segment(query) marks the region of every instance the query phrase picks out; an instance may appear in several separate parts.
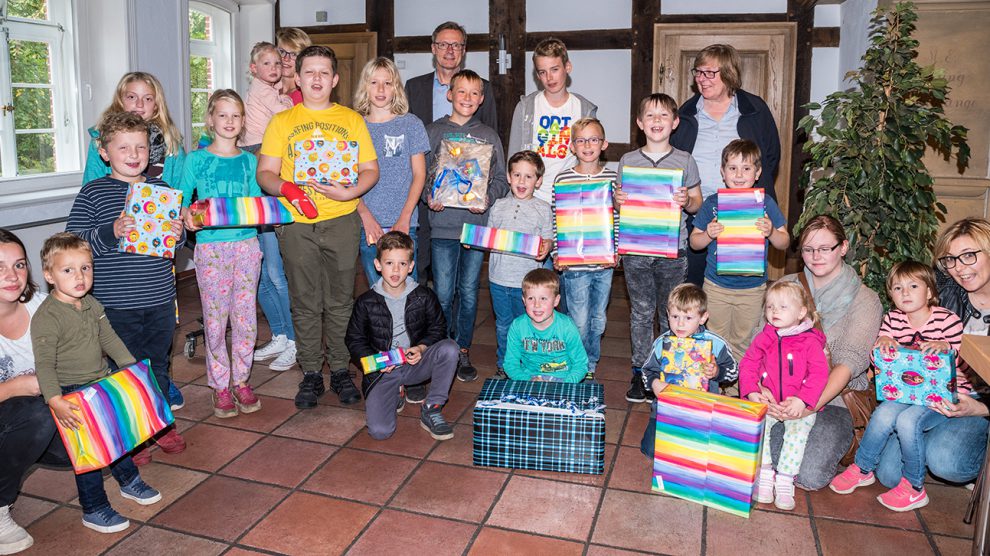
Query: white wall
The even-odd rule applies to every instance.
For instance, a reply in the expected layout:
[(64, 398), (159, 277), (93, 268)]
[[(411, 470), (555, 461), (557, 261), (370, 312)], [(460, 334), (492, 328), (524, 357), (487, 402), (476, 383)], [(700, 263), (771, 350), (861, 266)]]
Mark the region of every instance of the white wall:
[[(300, 27), (322, 25), (347, 24), (360, 24), (366, 21), (366, 7), (365, 0), (280, 0), (280, 25), (284, 27)], [(316, 11), (327, 11), (328, 18), (326, 22), (317, 22), (316, 17)], [(402, 3), (404, 0), (398, 0), (397, 4)]]
[(841, 6), (841, 20), (838, 74), (838, 78), (841, 83), (839, 88), (845, 88), (850, 85), (844, 81), (845, 74), (860, 67), (862, 57), (865, 53), (868, 46), (868, 31), (871, 13), (877, 6), (877, 0), (846, 0)]
[(661, 14), (711, 14), (734, 13), (782, 13), (787, 11), (787, 0), (747, 0), (743, 1), (735, 0), (664, 0), (661, 5)]
[(632, 24), (631, 19), (631, 0), (609, 0), (607, 9), (571, 9), (572, 3), (568, 3), (568, 9), (561, 9), (561, 4), (544, 0), (526, 0), (526, 25), (527, 31), (549, 31), (597, 29), (630, 28)]
[(436, 26), (446, 21), (454, 21), (462, 25), (469, 34), (481, 33), (486, 35), (489, 31), (489, 0), (461, 0), (452, 2), (448, 0), (396, 0), (394, 14), (395, 24), (395, 36), (404, 36), (431, 35)]

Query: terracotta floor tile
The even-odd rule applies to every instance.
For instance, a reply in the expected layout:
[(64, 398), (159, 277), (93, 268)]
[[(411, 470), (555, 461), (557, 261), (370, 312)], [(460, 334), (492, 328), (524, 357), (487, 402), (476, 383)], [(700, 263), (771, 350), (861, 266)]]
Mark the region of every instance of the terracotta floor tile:
[[(854, 554), (858, 556), (889, 556), (893, 554), (909, 554), (914, 555), (933, 554), (927, 539), (922, 533), (917, 532), (840, 522), (824, 519), (816, 519), (816, 526), (821, 547), (822, 554)], [(863, 541), (869, 538), (869, 542)]]
[(178, 454), (167, 454), (159, 450), (154, 452), (153, 457), (155, 461), (206, 471), (216, 471), (238, 456), (259, 439), (261, 435), (251, 432), (232, 429), (201, 423), (183, 432), (187, 446), (186, 450)]
[(583, 541), (588, 538), (602, 490), (594, 487), (523, 477), (512, 477), (507, 485), (486, 524), (494, 526)]
[(234, 547), (224, 554), (224, 556), (243, 556), (264, 555), (268, 553), (259, 552), (238, 547)]
[(428, 554), (432, 556), (454, 555), (462, 555), (478, 526), (442, 519), (386, 509), (378, 516), (347, 553), (350, 556), (371, 556), (409, 554)]
[(185, 404), (183, 408), (175, 411), (174, 414), (177, 419), (183, 419), (196, 421), (200, 421), (213, 415), (213, 406), (212, 391), (209, 387), (193, 384), (189, 384), (181, 388)]
[[(111, 504), (116, 510), (129, 519), (143, 521), (147, 521), (164, 510), (208, 477), (206, 473), (154, 462), (139, 468), (143, 480), (162, 494), (162, 500), (155, 504), (144, 506), (123, 498), (120, 494), (119, 484), (111, 475), (105, 479), (104, 486)], [(72, 502), (78, 505), (78, 498)]]
[(616, 446), (611, 444), (606, 444), (605, 449), (605, 460), (604, 471), (601, 475), (574, 473), (564, 473), (548, 471), (526, 470), (515, 470), (514, 475), (568, 482), (587, 485), (602, 488), (612, 466), (616, 450)]
[(608, 487), (647, 493), (651, 492), (653, 463), (636, 448), (625, 446), (619, 446), (611, 476), (609, 480)]
[(631, 366), (629, 356), (621, 356), (607, 355), (603, 354), (598, 363), (596, 370), (596, 378), (599, 380), (607, 380), (623, 382), (628, 382), (631, 376)]
[[(698, 555), (701, 549), (703, 507), (693, 503), (664, 496), (608, 490), (600, 510), (591, 541), (595, 543), (650, 552)], [(658, 526), (658, 516), (662, 516), (662, 526)]]
[(443, 517), (479, 522), (484, 518), (507, 477), (505, 474), (431, 462), (426, 462), (418, 470), (391, 502), (390, 506)]
[[(469, 466), (473, 466), (473, 427), (469, 424), (456, 424), (454, 427), (454, 438), (446, 441), (440, 442), (430, 454), (427, 460)], [(496, 471), (508, 472), (508, 470), (497, 468), (484, 468), (489, 470)]]
[(14, 503), (11, 512), (12, 517), (16, 523), (23, 527), (27, 527), (59, 506), (48, 501), (21, 494)]
[(969, 556), (972, 552), (972, 541), (967, 539), (962, 539), (951, 537), (939, 536), (935, 536), (936, 545), (943, 556)]
[[(471, 413), (478, 397), (476, 393), (459, 390), (451, 390), (447, 404), (443, 407), (443, 415), (448, 422), (453, 422), (457, 421), (459, 417), (465, 413)], [(403, 413), (408, 416), (419, 417), (419, 412), (413, 408), (416, 404), (407, 404)], [(480, 376), (477, 380), (481, 381), (483, 380)]]
[[(650, 418), (650, 412), (642, 412), (632, 411), (627, 419), (621, 441), (621, 445), (639, 447)], [(638, 404), (641, 405), (650, 405), (648, 404)]]
[(633, 556), (642, 555), (642, 552), (634, 552), (608, 547), (597, 545), (590, 545), (586, 556)]
[(257, 388), (285, 371), (274, 371), (269, 368), (269, 365), (273, 359), (268, 361), (263, 361), (255, 362), (252, 367), (249, 382), (253, 388)]
[(241, 539), (241, 544), (287, 554), (301, 554), (318, 552), (322, 554), (341, 554), (377, 512), (376, 508), (353, 502), (334, 499), (312, 494), (297, 492), (290, 496)]
[(810, 522), (806, 517), (759, 511), (752, 512), (748, 519), (712, 509), (707, 510), (707, 542), (706, 555), (717, 556), (725, 555), (734, 556), (741, 554), (789, 554), (793, 555), (812, 554), (816, 552), (815, 541)]
[(601, 353), (626, 355), (627, 354), (631, 355), (631, 345), (627, 335), (620, 337), (614, 337), (606, 336), (602, 338)]
[(929, 505), (920, 510), (922, 516), (930, 531), (934, 533), (971, 538), (974, 533), (974, 526), (963, 523), (965, 510), (970, 498), (971, 492), (962, 487), (951, 486), (936, 484), (930, 484), (925, 487), (930, 500)]
[(205, 349), (201, 344), (197, 346), (199, 358), (187, 359), (183, 354), (176, 354), (173, 358), (170, 370), (174, 381), (179, 384), (183, 384), (191, 383), (205, 375)]
[(99, 533), (84, 527), (82, 523), (82, 513), (79, 509), (63, 507), (55, 510), (25, 529), (34, 537), (34, 544), (30, 549), (20, 554), (24, 556), (45, 556), (63, 554), (76, 554), (80, 555), (99, 554), (135, 530), (138, 525), (132, 522), (130, 528), (121, 532), (110, 534)]
[[(480, 377), (471, 382), (462, 382), (459, 380), (455, 379), (452, 384), (452, 390), (467, 392), (477, 395), (480, 391), (484, 383), (484, 379)], [(495, 371), (490, 369), (488, 372), (492, 373)], [(479, 375), (485, 371), (479, 370)], [(491, 348), (493, 352), (495, 348)]]
[(206, 421), (212, 424), (264, 433), (268, 433), (274, 430), (297, 412), (293, 401), (269, 396), (257, 396), (262, 403), (262, 408), (254, 413), (240, 414), (235, 417), (222, 419), (211, 415)]
[(365, 416), (363, 411), (359, 411), (323, 405), (312, 409), (301, 411), (274, 431), (276, 435), (339, 445), (343, 445), (360, 430), (365, 426)]
[(618, 444), (625, 424), (627, 411), (615, 409), (606, 409), (606, 430), (605, 441), (609, 444)]
[(604, 397), (607, 408), (614, 409), (627, 410), (631, 404), (625, 400), (625, 394), (630, 386), (630, 382), (629, 377), (624, 381), (597, 379), (602, 384), (604, 391)]
[[(332, 458), (304, 484), (302, 488), (334, 496), (380, 505), (385, 503), (405, 480), (418, 464), (417, 460), (386, 454), (342, 448), (334, 454)], [(373, 470), (376, 479), (369, 481), (369, 470)]]
[(508, 555), (517, 556), (538, 556), (550, 554), (557, 556), (565, 556), (569, 555), (578, 556), (583, 553), (583, 544), (518, 532), (485, 527), (476, 538), (468, 554), (470, 556)]
[(895, 512), (888, 510), (877, 501), (876, 496), (888, 490), (877, 482), (873, 485), (856, 489), (853, 493), (846, 495), (840, 495), (827, 488), (809, 493), (812, 511), (816, 517), (826, 517), (867, 524), (883, 525), (904, 529), (921, 530), (922, 528), (915, 512)]
[(264, 383), (255, 390), (256, 394), (283, 398), (293, 400), (298, 390), (298, 386), (302, 379), (302, 373), (295, 369), (284, 372)]
[(232, 541), (236, 539), (281, 500), (285, 496), (286, 490), (280, 488), (257, 484), (226, 477), (213, 476), (202, 483), (180, 500), (152, 519), (151, 523), (182, 531)]
[(228, 548), (227, 544), (187, 535), (149, 526), (142, 526), (140, 529), (105, 554), (109, 556), (155, 556), (163, 554), (181, 554), (203, 556), (216, 556), (222, 553)]
[(58, 502), (67, 502), (76, 498), (78, 494), (73, 471), (69, 469), (51, 469), (38, 467), (30, 474), (22, 485), (22, 493)]
[(336, 448), (328, 445), (278, 437), (266, 437), (223, 469), (221, 474), (291, 488), (296, 486), (304, 480), (318, 467), (332, 455)]
[(779, 513), (783, 513), (787, 515), (809, 516), (808, 501), (810, 493), (804, 491), (800, 489), (795, 489), (795, 509), (787, 511), (776, 508), (772, 503), (768, 504), (763, 504), (757, 503), (755, 508), (763, 511)]
[(438, 441), (434, 440), (427, 431), (422, 428), (418, 416), (414, 417), (398, 416), (396, 424), (396, 430), (392, 437), (385, 440), (375, 440), (368, 434), (366, 429), (357, 433), (346, 446), (350, 447), (395, 454), (418, 458), (426, 456)]

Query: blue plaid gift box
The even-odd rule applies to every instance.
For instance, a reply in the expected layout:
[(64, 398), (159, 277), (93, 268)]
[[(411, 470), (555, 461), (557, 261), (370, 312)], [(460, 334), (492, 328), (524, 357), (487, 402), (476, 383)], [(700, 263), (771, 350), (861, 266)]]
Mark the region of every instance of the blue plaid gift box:
[(595, 383), (534, 382), (488, 379), (483, 386), (474, 410), (473, 461), (475, 465), (589, 474), (602, 474), (604, 470), (605, 422), (602, 385)]

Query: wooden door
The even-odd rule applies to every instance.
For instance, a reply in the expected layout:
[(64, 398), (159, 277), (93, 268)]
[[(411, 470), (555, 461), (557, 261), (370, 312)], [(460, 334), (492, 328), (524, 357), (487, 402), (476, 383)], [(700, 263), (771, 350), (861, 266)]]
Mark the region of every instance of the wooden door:
[[(766, 101), (776, 121), (781, 144), (781, 154), (775, 186), (778, 203), (783, 214), (788, 215), (791, 182), (791, 155), (793, 135), (796, 23), (777, 23), (655, 24), (653, 91), (667, 93), (681, 104), (695, 94), (694, 81), (690, 73), (697, 53), (711, 44), (730, 44), (737, 50), (741, 58), (742, 88)], [(771, 248), (770, 265), (770, 276), (773, 280), (783, 275), (785, 254)]]
[(327, 46), (333, 49), (336, 55), (338, 63), (337, 71), (340, 77), (331, 97), (333, 101), (349, 107), (353, 107), (353, 100), (354, 89), (360, 77), (360, 73), (367, 62), (377, 57), (377, 32), (354, 32), (352, 33), (315, 34), (310, 35), (313, 44)]

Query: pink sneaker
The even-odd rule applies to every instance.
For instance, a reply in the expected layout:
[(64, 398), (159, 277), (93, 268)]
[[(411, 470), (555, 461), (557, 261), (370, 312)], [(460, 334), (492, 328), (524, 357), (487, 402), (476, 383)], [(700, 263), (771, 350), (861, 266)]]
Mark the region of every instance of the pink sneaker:
[(877, 497), (878, 501), (884, 506), (891, 510), (898, 512), (904, 512), (923, 507), (929, 504), (929, 499), (923, 487), (921, 491), (916, 491), (906, 478), (902, 478), (896, 487)]
[(163, 452), (170, 454), (175, 454), (183, 452), (186, 448), (186, 443), (175, 427), (174, 427), (168, 431), (168, 433), (157, 439), (156, 442)]
[(234, 402), (236, 406), (241, 413), (252, 413), (261, 409), (261, 402), (254, 393), (250, 385), (246, 384), (242, 386), (235, 386), (234, 391)]
[(771, 466), (765, 466), (760, 469), (757, 492), (755, 498), (758, 503), (769, 504), (774, 502), (774, 484), (775, 474)]
[(225, 388), (225, 389), (215, 391), (213, 395), (214, 399), (214, 415), (219, 418), (228, 418), (236, 416), (238, 413), (231, 390)]
[(855, 464), (851, 464), (845, 471), (833, 478), (829, 485), (830, 489), (839, 494), (847, 494), (851, 493), (858, 487), (871, 485), (875, 483), (875, 475), (871, 472), (864, 474), (860, 468)]
[(775, 478), (774, 491), (774, 504), (778, 509), (792, 511), (795, 507), (794, 487), (793, 476), (785, 475), (778, 473)]
[(152, 460), (151, 451), (151, 446), (149, 445), (141, 448), (137, 451), (131, 454), (132, 459), (133, 463), (137, 466), (141, 466), (149, 464)]

